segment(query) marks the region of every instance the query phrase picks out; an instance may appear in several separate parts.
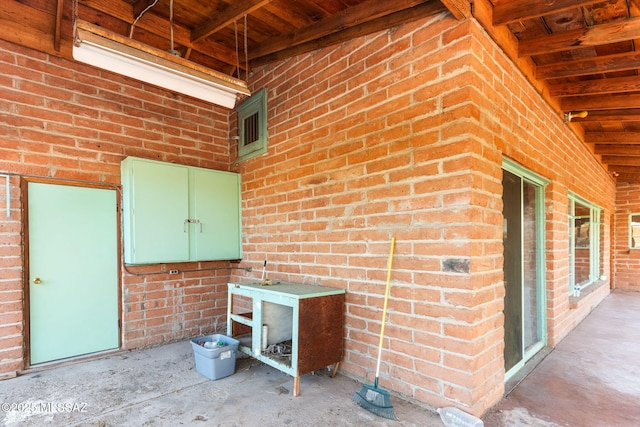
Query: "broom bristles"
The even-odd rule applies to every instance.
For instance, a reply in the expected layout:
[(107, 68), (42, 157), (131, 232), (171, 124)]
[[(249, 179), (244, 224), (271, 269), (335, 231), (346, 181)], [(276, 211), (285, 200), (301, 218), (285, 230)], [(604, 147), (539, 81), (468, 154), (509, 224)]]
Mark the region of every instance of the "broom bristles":
[(352, 400), (360, 406), (375, 415), (392, 420), (399, 420), (396, 416), (392, 405), (390, 399), (389, 393), (382, 389), (364, 384), (361, 389), (353, 395)]

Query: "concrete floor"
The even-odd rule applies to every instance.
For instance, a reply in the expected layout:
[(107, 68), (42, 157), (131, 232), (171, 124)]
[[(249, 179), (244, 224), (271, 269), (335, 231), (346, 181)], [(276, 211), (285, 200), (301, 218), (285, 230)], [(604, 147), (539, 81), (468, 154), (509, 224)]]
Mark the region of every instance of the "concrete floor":
[(549, 354), (484, 420), (487, 427), (533, 426), (545, 427), (567, 426), (612, 427), (630, 427), (640, 425), (640, 293), (616, 291), (610, 295)]
[[(285, 426), (443, 426), (437, 413), (392, 397), (394, 412), (401, 421), (393, 421), (378, 417), (356, 405), (351, 399), (353, 394), (361, 388), (362, 384), (341, 375), (331, 378), (329, 369), (301, 377), (300, 397), (292, 397), (293, 378), (248, 357), (237, 358), (236, 371), (233, 375), (213, 381), (201, 376), (195, 369), (193, 352), (189, 340), (147, 350), (126, 352), (95, 360), (71, 364), (27, 374), (0, 382), (0, 404), (5, 405), (0, 412), (0, 426), (93, 426), (97, 427), (154, 426), (243, 426), (278, 427)], [(7, 403), (23, 404), (7, 411)]]
[[(328, 425), (351, 426), (444, 426), (437, 414), (429, 409), (392, 397), (395, 412), (400, 421), (391, 421), (374, 415), (356, 405), (350, 398), (363, 385), (342, 375), (331, 378), (328, 369), (302, 377), (300, 397), (292, 398), (293, 378), (249, 358), (238, 358), (234, 375), (211, 382), (196, 372), (190, 342), (186, 341), (152, 349), (115, 354), (98, 359), (45, 369), (0, 382), (0, 424), (7, 426), (179, 426), (317, 426)], [(640, 293), (615, 292), (610, 296), (552, 352), (539, 365), (513, 392), (496, 406), (484, 419), (486, 427), (539, 426), (635, 426), (640, 417)]]

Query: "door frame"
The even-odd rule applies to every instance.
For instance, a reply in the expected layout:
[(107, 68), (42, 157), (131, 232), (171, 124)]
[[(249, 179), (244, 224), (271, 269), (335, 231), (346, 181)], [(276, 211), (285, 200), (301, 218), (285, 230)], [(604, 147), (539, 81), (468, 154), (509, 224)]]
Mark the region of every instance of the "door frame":
[[(521, 360), (508, 371), (505, 372), (504, 382), (508, 381), (523, 368), (523, 366), (547, 345), (547, 311), (546, 284), (546, 228), (545, 205), (545, 191), (549, 181), (516, 163), (507, 158), (503, 158), (502, 169), (507, 171), (519, 177), (523, 180), (537, 187), (536, 192), (536, 217), (540, 219), (536, 224), (536, 238), (537, 242), (536, 249), (536, 295), (538, 303), (538, 326), (541, 340), (529, 350), (523, 349), (523, 355)], [(521, 244), (524, 245), (524, 240), (521, 236)], [(524, 302), (522, 305), (524, 311)], [(522, 333), (524, 335), (524, 329)]]
[[(23, 177), (20, 182), (22, 202), (23, 267), (23, 323), (24, 327), (23, 332), (23, 357), (25, 368), (31, 367), (30, 353), (31, 355), (30, 326), (30, 313), (29, 250), (29, 246), (28, 183), (35, 183), (85, 188), (112, 190), (116, 192), (116, 221), (117, 227), (116, 232), (117, 252), (117, 276), (118, 338), (118, 349), (122, 348), (122, 292), (121, 279), (122, 275), (121, 216), (121, 191), (118, 185), (102, 184), (46, 178), (32, 177)], [(44, 363), (57, 363), (61, 361), (53, 361)]]

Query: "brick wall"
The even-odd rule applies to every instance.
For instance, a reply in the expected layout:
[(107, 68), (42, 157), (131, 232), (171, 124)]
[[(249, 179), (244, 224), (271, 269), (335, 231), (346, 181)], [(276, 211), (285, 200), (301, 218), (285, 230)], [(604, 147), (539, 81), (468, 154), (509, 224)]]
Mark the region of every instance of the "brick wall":
[[(253, 89), (268, 88), (269, 154), (239, 164), (243, 181), (244, 247), (245, 261), (257, 270), (268, 259), (267, 277), (346, 288), (345, 331), (346, 352), (341, 371), (362, 381), (373, 381), (390, 236), (397, 238), (380, 386), (434, 406), (456, 405), (479, 415), (502, 397), (504, 374), (503, 361), (502, 208), (502, 153), (551, 181), (546, 191), (548, 308), (550, 343), (560, 339), (589, 311), (568, 309), (568, 190), (573, 190), (610, 211), (613, 205), (613, 183), (591, 155), (474, 21), (457, 22), (445, 14), (254, 70)], [(244, 280), (255, 275), (234, 275), (233, 280)], [(600, 293), (590, 301), (603, 299)]]
[[(344, 373), (368, 382), (373, 381), (390, 237), (397, 238), (380, 386), (433, 406), (455, 405), (479, 415), (502, 398), (503, 388), (502, 159), (503, 154), (550, 181), (546, 188), (547, 324), (550, 344), (556, 343), (606, 295), (603, 291), (592, 293), (572, 310), (568, 296), (568, 191), (572, 191), (605, 208), (605, 231), (614, 205), (615, 186), (604, 170), (474, 20), (459, 22), (444, 14), (253, 70), (252, 88), (268, 87), (269, 153), (236, 166), (242, 175), (244, 266), (254, 267), (254, 273), (233, 274), (233, 281), (257, 278), (267, 258), (267, 277), (346, 288)], [(3, 262), (16, 266), (16, 277), (4, 279), (1, 291), (21, 314), (22, 300), (20, 221), (20, 182), (25, 174), (119, 185), (119, 162), (126, 154), (228, 170), (236, 154), (229, 152), (229, 120), (226, 112), (111, 76), (108, 80), (94, 70), (3, 43), (1, 47), (0, 98), (0, 172), (11, 173), (16, 215), (0, 225), (15, 241), (7, 246)], [(226, 272), (186, 273), (174, 278), (150, 267), (123, 270), (124, 347), (150, 345), (210, 330), (224, 322)], [(605, 232), (602, 253), (608, 253), (611, 241)], [(21, 366), (18, 355), (1, 366)], [(21, 348), (7, 340), (5, 348)]]
[(545, 191), (546, 265), (547, 339), (549, 345), (554, 346), (594, 308), (609, 292), (608, 280), (596, 284), (599, 290), (585, 295), (578, 301), (570, 301), (568, 296), (569, 272), (569, 243), (568, 192), (572, 191), (604, 209), (602, 216), (601, 252), (603, 256), (602, 275), (609, 277), (611, 269), (609, 255), (611, 246), (610, 217), (615, 208), (615, 183), (591, 153), (562, 120), (558, 113), (551, 109), (533, 86), (528, 83), (523, 75), (511, 65), (511, 61), (477, 25), (472, 25), (470, 30), (478, 44), (473, 56), (472, 67), (479, 73), (483, 92), (480, 120), (483, 134), (493, 142), (502, 154), (549, 181)]
[[(4, 373), (14, 371), (22, 367), (23, 342), (22, 271), (21, 220), (19, 182), (18, 178), (8, 175), (0, 176), (0, 379)], [(9, 195), (6, 190), (6, 178), (10, 181)], [(9, 218), (7, 214), (8, 208), (10, 211)], [(0, 138), (0, 148), (3, 142)], [(4, 133), (1, 126), (0, 133)]]
[[(230, 169), (230, 153), (228, 141), (228, 110), (178, 96), (84, 66), (0, 41), (0, 174), (10, 175), (11, 214), (8, 219), (5, 214), (4, 178), (0, 177), (0, 313), (0, 374), (24, 369), (23, 340), (25, 311), (23, 281), (29, 273), (23, 271), (22, 204), (20, 186), (29, 176), (116, 186), (120, 184), (120, 160), (130, 155), (222, 170)], [(170, 275), (157, 271), (225, 268), (228, 262), (122, 268), (122, 346), (128, 348), (146, 346), (220, 330), (226, 322), (226, 286), (230, 270), (208, 270)]]
[(640, 185), (635, 183), (630, 183), (620, 182), (617, 186), (617, 195), (615, 216), (613, 257), (615, 261), (614, 282), (614, 287), (617, 289), (640, 291), (640, 250), (629, 250), (629, 215), (633, 213), (640, 213)]
[(479, 136), (477, 106), (483, 96), (474, 85), (479, 80), (465, 62), (471, 51), (472, 39), (443, 14), (432, 20), (383, 32), (256, 71), (252, 80), (256, 87), (269, 87), (269, 154), (242, 163), (245, 260), (257, 268), (268, 259), (268, 276), (347, 289), (344, 372), (370, 382), (374, 375), (390, 238), (397, 237), (380, 385), (434, 406), (454, 402), (482, 411), (502, 396), (500, 314), (502, 305), (500, 155), (490, 142)]

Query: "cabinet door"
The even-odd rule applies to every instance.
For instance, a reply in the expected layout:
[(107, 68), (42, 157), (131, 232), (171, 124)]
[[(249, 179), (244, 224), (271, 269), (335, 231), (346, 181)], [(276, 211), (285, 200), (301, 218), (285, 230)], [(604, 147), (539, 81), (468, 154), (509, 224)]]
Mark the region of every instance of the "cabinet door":
[(190, 224), (192, 236), (191, 249), (191, 259), (196, 260), (225, 260), (240, 259), (242, 255), (241, 248), (240, 181), (239, 174), (198, 168), (193, 168), (191, 174), (190, 198), (191, 202), (191, 218), (197, 219), (198, 223)]
[(140, 264), (182, 261), (189, 261), (189, 231), (185, 220), (189, 218), (188, 209), (189, 168), (185, 166), (130, 158), (122, 162), (122, 171), (124, 211), (125, 263)]

